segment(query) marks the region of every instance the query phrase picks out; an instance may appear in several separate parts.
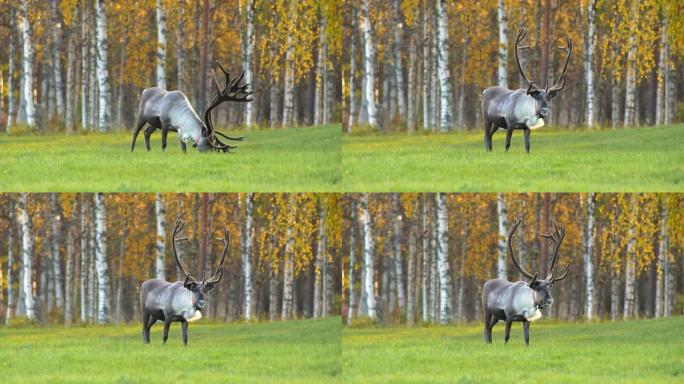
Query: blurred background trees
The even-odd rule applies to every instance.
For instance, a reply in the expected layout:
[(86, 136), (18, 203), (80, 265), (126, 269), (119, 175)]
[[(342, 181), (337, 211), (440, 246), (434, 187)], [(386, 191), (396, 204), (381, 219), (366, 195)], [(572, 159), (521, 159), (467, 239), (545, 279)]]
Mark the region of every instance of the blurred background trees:
[(384, 323), (442, 323), (481, 320), (481, 287), (485, 280), (501, 277), (514, 281), (523, 279), (502, 248), (512, 219), (523, 218), (513, 244), (522, 267), (546, 277), (551, 249), (538, 235), (551, 232), (552, 219), (566, 227), (567, 234), (559, 252), (558, 274), (569, 264), (569, 276), (553, 289), (554, 303), (547, 316), (566, 319), (617, 319), (670, 316), (683, 313), (684, 305), (684, 197), (680, 194), (613, 194), (609, 193), (573, 194), (470, 194), (403, 193), (399, 194), (345, 194), (342, 198), (344, 223), (343, 227), (343, 315), (349, 325), (358, 317), (376, 319)]
[(200, 115), (214, 94), (210, 70), (218, 59), (234, 77), (245, 71), (245, 79), (255, 90), (255, 102), (247, 104), (232, 103), (217, 111), (217, 122), (226, 126), (268, 126), (273, 127), (319, 124), (339, 121), (341, 113), (337, 102), (341, 95), (341, 83), (337, 69), (341, 50), (341, 5), (335, 0), (268, 0), (194, 0), (94, 1), (72, 0), (0, 0), (0, 39), (7, 42), (9, 48), (0, 53), (0, 120), (7, 133), (18, 123), (46, 131), (102, 130), (121, 129), (133, 125), (142, 89), (156, 86), (184, 91)]
[(340, 278), (341, 216), (340, 195), (303, 193), (297, 194), (66, 194), (0, 194), (0, 302), (0, 318), (9, 325), (17, 318), (26, 318), (43, 323), (109, 323), (134, 322), (139, 319), (139, 287), (143, 280), (159, 277), (172, 281), (182, 279), (170, 252), (171, 232), (177, 218), (186, 219), (185, 234), (191, 241), (179, 243), (179, 253), (186, 268), (196, 276), (216, 268), (222, 245), (215, 240), (226, 224), (230, 234), (230, 246), (223, 279), (212, 293), (205, 315), (219, 320), (282, 319), (339, 315)]
[(567, 86), (553, 104), (550, 124), (565, 126), (626, 126), (667, 124), (677, 121), (682, 92), (684, 33), (684, 3), (674, 0), (582, 0), (578, 1), (542, 0), (494, 0), (472, 1), (422, 0), (347, 0), (346, 9), (343, 60), (345, 113), (343, 123), (349, 133), (354, 125), (366, 125), (385, 130), (425, 131), (479, 129), (481, 125), (480, 96), (483, 89), (493, 85), (502, 85), (514, 89), (525, 86), (516, 68), (513, 43), (520, 27), (525, 26), (529, 32), (526, 44), (533, 48), (521, 53), (521, 61), (531, 79), (538, 84), (559, 75), (564, 57), (556, 47), (563, 44), (567, 32), (573, 40), (574, 50), (568, 72)]

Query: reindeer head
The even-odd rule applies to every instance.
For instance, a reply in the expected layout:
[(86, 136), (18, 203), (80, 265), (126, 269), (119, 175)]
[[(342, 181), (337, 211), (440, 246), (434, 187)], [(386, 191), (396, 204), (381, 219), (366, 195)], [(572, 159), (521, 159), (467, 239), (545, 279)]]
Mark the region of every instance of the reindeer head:
[(223, 136), (225, 138), (230, 138), (214, 128), (211, 111), (220, 104), (226, 101), (241, 102), (250, 102), (254, 100), (250, 97), (254, 92), (249, 90), (249, 84), (239, 85), (244, 76), (244, 72), (238, 77), (231, 80), (229, 74), (217, 60), (215, 63), (224, 74), (225, 78), (223, 90), (221, 90), (213, 69), (211, 70), (213, 82), (217, 93), (211, 101), (205, 112), (205, 123), (203, 127), (200, 142), (197, 147), (201, 151), (205, 151), (214, 150), (218, 152), (229, 152), (229, 150), (238, 147), (228, 145), (220, 140), (217, 135)]
[(175, 238), (182, 230), (184, 226), (184, 220), (178, 219), (173, 231), (172, 242), (172, 247), (176, 263), (181, 272), (186, 276), (183, 284), (186, 289), (190, 290), (193, 294), (193, 304), (197, 310), (201, 310), (206, 305), (205, 294), (213, 289), (217, 283), (221, 280), (223, 273), (223, 266), (227, 252), (229, 243), (229, 235), (227, 229), (224, 227), (224, 237), (217, 239), (223, 242), (224, 246), (223, 253), (219, 265), (214, 273), (206, 280), (206, 271), (202, 271), (202, 279), (198, 281), (184, 269), (179, 259), (176, 247), (176, 242), (187, 240), (187, 238)]
[(566, 47), (560, 46), (558, 48), (566, 52), (567, 56), (561, 74), (551, 87), (546, 79), (544, 89), (538, 87), (534, 82), (530, 81), (524, 72), (519, 59), (519, 50), (529, 49), (529, 46), (519, 47), (519, 43), (527, 36), (527, 30), (522, 26), (518, 33), (515, 44), (515, 57), (517, 66), (521, 76), (528, 83), (527, 94), (536, 99), (536, 107), (537, 115), (542, 118), (546, 118), (550, 111), (549, 102), (555, 98), (565, 86), (567, 78), (566, 73), (573, 48), (572, 41), (569, 35), (566, 36)]
[(543, 280), (538, 280), (538, 272), (532, 274), (523, 269), (519, 264), (514, 254), (512, 243), (512, 239), (515, 235), (515, 231), (523, 219), (517, 219), (514, 222), (507, 239), (507, 245), (508, 251), (513, 263), (523, 276), (530, 279), (528, 286), (534, 291), (535, 305), (539, 308), (544, 308), (550, 306), (553, 301), (550, 290), (557, 282), (565, 278), (569, 271), (569, 266), (566, 266), (565, 270), (561, 275), (556, 277), (553, 272), (557, 259), (559, 248), (565, 236), (565, 229), (561, 226), (559, 227), (553, 220), (553, 233), (549, 234), (541, 234), (540, 236), (549, 240), (553, 243), (552, 260), (547, 277)]

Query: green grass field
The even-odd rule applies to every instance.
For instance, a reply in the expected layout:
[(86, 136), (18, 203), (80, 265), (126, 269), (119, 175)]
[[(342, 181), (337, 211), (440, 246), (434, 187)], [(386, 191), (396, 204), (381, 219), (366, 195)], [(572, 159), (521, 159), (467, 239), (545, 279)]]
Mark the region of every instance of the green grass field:
[(322, 319), (284, 322), (248, 324), (190, 324), (188, 348), (183, 346), (179, 323), (172, 324), (167, 345), (162, 344), (162, 324), (153, 325), (150, 345), (143, 345), (139, 326), (67, 328), (0, 329), (0, 376), (5, 383), (168, 383), (194, 382), (203, 383), (340, 383), (341, 368), (340, 317)]
[(487, 346), (483, 340), (483, 331), (480, 325), (456, 325), (408, 328), (404, 327), (344, 329), (342, 333), (344, 378), (347, 382), (360, 383), (553, 383), (680, 383), (684, 380), (684, 316), (669, 319), (587, 324), (535, 324), (530, 327), (530, 347), (525, 347), (521, 323), (513, 323), (509, 345), (504, 345), (504, 327), (501, 322), (494, 327), (493, 344)]
[(470, 133), (430, 134), (347, 135), (343, 136), (342, 156), (343, 187), (348, 191), (371, 192), (428, 191), (555, 192), (595, 191), (599, 192), (664, 191), (684, 191), (684, 125), (599, 131), (538, 130), (531, 133), (531, 152), (528, 156), (524, 150), (522, 131), (514, 132), (509, 153), (504, 152), (505, 131), (494, 134), (493, 153), (484, 152), (483, 135), (481, 129)]
[(202, 154), (189, 146), (187, 155), (182, 153), (175, 133), (170, 133), (166, 152), (161, 151), (161, 135), (159, 131), (152, 135), (152, 152), (146, 152), (142, 132), (139, 136), (135, 152), (130, 152), (132, 133), (75, 135), (51, 135), (0, 137), (0, 190), (21, 192), (148, 191), (220, 192), (241, 191), (267, 192), (276, 191), (327, 191), (339, 189), (340, 173), (340, 143), (341, 129), (339, 125), (242, 132), (230, 132), (231, 135), (246, 135), (246, 140), (239, 144), (235, 154)]

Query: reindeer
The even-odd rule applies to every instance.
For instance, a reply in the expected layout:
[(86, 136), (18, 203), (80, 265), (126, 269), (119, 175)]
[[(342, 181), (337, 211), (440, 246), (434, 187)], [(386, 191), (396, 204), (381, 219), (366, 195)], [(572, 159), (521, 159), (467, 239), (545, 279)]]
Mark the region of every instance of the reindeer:
[(220, 88), (213, 69), (211, 70), (213, 81), (217, 94), (211, 101), (205, 112), (204, 123), (198, 117), (187, 98), (181, 91), (168, 91), (157, 87), (145, 89), (142, 93), (140, 101), (138, 114), (131, 147), (131, 151), (134, 150), (137, 137), (140, 131), (145, 125), (150, 124), (144, 133), (146, 148), (150, 151), (150, 136), (157, 129), (162, 129), (162, 150), (166, 149), (168, 131), (177, 132), (182, 150), (186, 153), (186, 143), (191, 142), (194, 147), (203, 152), (212, 150), (225, 153), (237, 147), (222, 143), (217, 134), (229, 140), (241, 141), (244, 137), (230, 137), (216, 130), (212, 120), (211, 111), (224, 101), (246, 102), (254, 101), (249, 96), (254, 92), (248, 90), (249, 84), (240, 85), (245, 73), (239, 77), (231, 80), (229, 74), (217, 60), (216, 64), (225, 75), (224, 89)]
[(186, 240), (188, 238), (175, 238), (183, 230), (184, 222), (180, 218), (176, 223), (172, 237), (172, 247), (176, 265), (185, 276), (184, 281), (172, 283), (159, 279), (146, 280), (141, 286), (140, 293), (140, 299), (142, 315), (142, 329), (144, 345), (150, 343), (150, 329), (156, 321), (164, 321), (163, 343), (166, 343), (171, 322), (181, 322), (181, 326), (184, 345), (187, 345), (187, 333), (188, 323), (202, 318), (201, 312), (206, 304), (205, 295), (214, 288), (221, 279), (223, 274), (223, 267), (229, 244), (229, 233), (224, 227), (224, 236), (221, 240), (224, 245), (223, 253), (218, 267), (209, 279), (205, 279), (205, 271), (202, 272), (202, 278), (199, 282), (184, 269), (178, 256), (175, 242)]
[(565, 235), (564, 227), (559, 227), (553, 222), (554, 233), (548, 234), (542, 234), (541, 237), (548, 239), (553, 243), (553, 254), (549, 273), (545, 280), (537, 280), (538, 273), (532, 274), (524, 270), (519, 264), (514, 254), (512, 243), (512, 239), (516, 230), (522, 219), (518, 219), (514, 222), (507, 239), (507, 249), (513, 263), (523, 276), (527, 278), (530, 282), (520, 281), (513, 283), (503, 279), (493, 279), (485, 282), (482, 289), (482, 301), (484, 316), (484, 337), (486, 343), (492, 343), (492, 328), (500, 320), (506, 322), (505, 335), (505, 344), (509, 340), (511, 325), (515, 320), (523, 323), (525, 344), (529, 346), (529, 330), (530, 322), (536, 321), (542, 317), (541, 310), (551, 305), (553, 301), (550, 290), (556, 283), (567, 276), (569, 265), (560, 276), (555, 276), (553, 271), (556, 263), (559, 249)]
[(492, 137), (498, 128), (502, 128), (506, 130), (505, 148), (508, 152), (512, 135), (514, 129), (522, 129), (524, 133), (525, 151), (530, 153), (530, 130), (542, 127), (550, 111), (549, 102), (554, 99), (565, 86), (567, 78), (566, 74), (573, 47), (571, 38), (567, 34), (565, 47), (559, 46), (567, 54), (561, 75), (550, 88), (547, 79), (543, 90), (528, 79), (520, 63), (519, 56), (519, 50), (529, 49), (529, 46), (519, 47), (519, 43), (527, 36), (527, 30), (521, 26), (515, 42), (515, 59), (520, 74), (528, 85), (527, 90), (523, 89), (513, 90), (498, 86), (490, 87), (484, 90), (481, 99), (481, 105), (484, 122), (484, 138), (486, 151), (492, 151)]

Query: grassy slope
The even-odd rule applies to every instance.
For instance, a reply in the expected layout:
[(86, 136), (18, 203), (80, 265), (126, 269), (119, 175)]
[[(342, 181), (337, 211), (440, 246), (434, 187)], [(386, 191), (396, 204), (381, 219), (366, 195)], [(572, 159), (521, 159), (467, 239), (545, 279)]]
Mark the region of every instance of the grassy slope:
[(527, 192), (544, 191), (570, 192), (575, 191), (684, 191), (684, 125), (653, 128), (623, 129), (616, 131), (591, 131), (540, 130), (532, 133), (531, 155), (525, 154), (522, 133), (515, 131), (509, 153), (504, 152), (504, 132), (494, 134), (494, 150), (491, 154), (484, 151), (482, 133), (418, 135), (395, 134), (362, 136), (345, 136), (342, 141), (343, 184), (346, 191), (523, 191)]
[(75, 328), (0, 329), (0, 375), (5, 383), (39, 382), (50, 383), (72, 382), (103, 383), (161, 383), (184, 382), (213, 383), (285, 383), (340, 382), (340, 317), (318, 320), (230, 325), (191, 324), (189, 328), (189, 347), (183, 347), (179, 323), (172, 324), (167, 345), (161, 343), (162, 324), (158, 323), (152, 328), (152, 344), (143, 346), (139, 326)]
[(161, 152), (161, 135), (157, 131), (153, 136), (151, 152), (146, 153), (142, 132), (139, 136), (135, 152), (129, 152), (132, 133), (113, 134), (0, 137), (0, 190), (25, 192), (38, 191), (58, 192), (63, 191), (188, 191), (326, 191), (335, 189), (340, 180), (340, 143), (341, 129), (339, 125), (313, 127), (245, 132), (246, 139), (233, 155), (201, 154), (189, 146), (187, 156), (181, 152), (175, 133), (170, 133), (167, 152)]
[(684, 316), (662, 320), (647, 320), (612, 323), (551, 325), (542, 323), (531, 325), (531, 347), (525, 347), (520, 323), (514, 323), (509, 344), (504, 346), (502, 322), (495, 326), (492, 345), (484, 345), (481, 325), (435, 327), (343, 329), (343, 375), (348, 382), (407, 383), (421, 382), (440, 383), (504, 383), (527, 382), (549, 383), (553, 382), (574, 383), (600, 382), (605, 383), (637, 383), (682, 382), (684, 376)]

